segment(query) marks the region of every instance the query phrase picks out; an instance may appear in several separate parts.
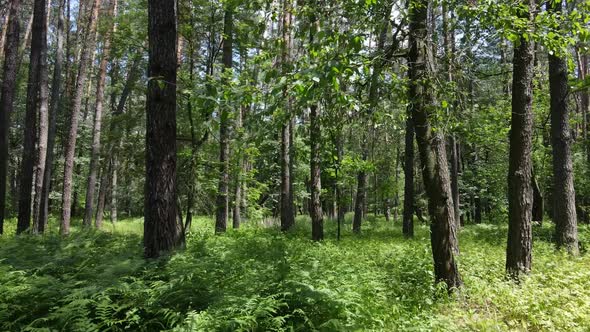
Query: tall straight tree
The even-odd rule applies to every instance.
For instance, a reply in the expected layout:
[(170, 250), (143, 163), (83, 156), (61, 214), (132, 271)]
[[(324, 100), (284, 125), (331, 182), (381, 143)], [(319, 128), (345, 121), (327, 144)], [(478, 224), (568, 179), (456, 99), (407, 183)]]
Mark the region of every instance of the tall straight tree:
[(72, 107), (70, 117), (70, 123), (65, 150), (62, 202), (62, 214), (60, 226), (60, 232), (63, 236), (69, 234), (70, 228), (72, 197), (74, 162), (77, 135), (79, 119), (86, 82), (90, 61), (91, 53), (94, 53), (97, 23), (101, 0), (93, 0), (88, 17), (87, 24), (80, 52), (80, 58), (73, 99)]
[(427, 38), (428, 32), (427, 28), (429, 0), (411, 0), (409, 4), (409, 18), (410, 22), (408, 63), (409, 69), (409, 96), (411, 111), (415, 127), (422, 169), (424, 183), (428, 200), (429, 211), (431, 218), (431, 241), (436, 281), (445, 282), (449, 292), (462, 284), (454, 256), (457, 246), (455, 232), (454, 212), (448, 166), (445, 148), (445, 141), (441, 131), (433, 130), (431, 122), (431, 111), (435, 106), (430, 84), (432, 79), (430, 69)]
[[(219, 155), (220, 173), (216, 203), (217, 208), (216, 213), (215, 233), (222, 233), (226, 231), (229, 208), (229, 135), (230, 137), (229, 101), (227, 101), (221, 108), (220, 115), (220, 127), (219, 131), (220, 151)], [(233, 39), (233, 8), (228, 4), (229, 7), (225, 9), (224, 22), (223, 57), (223, 63), (225, 70), (224, 75), (230, 75), (232, 67), (233, 59), (232, 45)], [(229, 78), (225, 77), (227, 86), (229, 87)]]
[[(36, 152), (35, 146), (43, 140), (46, 144), (47, 134), (47, 72), (46, 64), (42, 64), (46, 59), (47, 46), (46, 35), (47, 23), (46, 12), (47, 6), (45, 0), (35, 0), (34, 5), (29, 72), (24, 132), (24, 143), (20, 174), (20, 184), (19, 207), (17, 229), (17, 234), (29, 230), (31, 223), (33, 181)], [(44, 95), (41, 97), (41, 67), (44, 67), (45, 86), (43, 88)], [(38, 141), (36, 133), (38, 124), (42, 128), (41, 133), (44, 137)], [(41, 155), (43, 166), (45, 161), (44, 150), (42, 155)], [(40, 108), (43, 108), (43, 114), (39, 114)], [(43, 101), (44, 106), (40, 107), (40, 101)], [(42, 150), (46, 149), (46, 145), (42, 145)], [(39, 175), (42, 181), (43, 173)], [(38, 121), (40, 115), (43, 120)]]
[(111, 45), (111, 37), (113, 32), (116, 16), (117, 4), (117, 0), (110, 0), (108, 15), (110, 18), (109, 27), (104, 36), (102, 57), (100, 62), (97, 82), (92, 139), (91, 155), (87, 185), (86, 196), (85, 210), (83, 222), (84, 226), (89, 227), (92, 225), (92, 221), (94, 206), (94, 197), (96, 190), (97, 175), (99, 166), (100, 150), (100, 141), (102, 125), (102, 118), (105, 93), (107, 66), (110, 59)]
[(65, 17), (64, 13), (67, 0), (60, 0), (59, 4), (57, 17), (56, 46), (56, 52), (55, 56), (51, 91), (49, 115), (49, 123), (46, 160), (45, 169), (45, 173), (43, 177), (43, 185), (41, 193), (41, 204), (39, 222), (39, 233), (43, 233), (48, 223), (49, 207), (49, 196), (51, 184), (51, 177), (53, 172), (54, 150), (57, 125), (57, 116), (61, 101), (62, 74), (62, 70), (64, 59), (64, 35)]
[[(36, 156), (34, 172), (33, 221), (33, 232), (37, 234), (42, 233), (45, 227), (42, 218), (43, 200), (42, 202), (43, 194), (42, 195), (43, 188), (48, 145), (49, 117), (49, 82), (48, 75), (47, 54), (48, 50), (47, 43), (48, 19), (49, 14), (47, 9), (51, 8), (47, 4), (48, 0), (44, 0), (39, 2), (40, 20), (42, 26), (40, 30), (40, 57), (38, 77), (39, 84), (38, 93), (38, 122)], [(36, 38), (34, 34), (33, 41)]]
[[(558, 247), (564, 247), (571, 253), (575, 255), (579, 254), (577, 230), (577, 220), (575, 198), (573, 166), (571, 148), (572, 141), (569, 124), (569, 115), (568, 98), (569, 92), (567, 59), (552, 51), (549, 55), (549, 74), (551, 109), (551, 130), (553, 157), (553, 218), (555, 225), (555, 237)], [(548, 3), (548, 10), (558, 15), (562, 12), (562, 0)]]
[(12, 0), (10, 5), (6, 36), (6, 40), (4, 46), (4, 54), (3, 77), (1, 89), (0, 104), (0, 235), (3, 234), (4, 223), (6, 207), (6, 193), (8, 166), (8, 160), (10, 117), (13, 111), (16, 86), (18, 59), (18, 49), (20, 30), (19, 14), (20, 8), (20, 0)]
[[(281, 127), (280, 139), (281, 149), (281, 195), (280, 202), (281, 206), (280, 210), (281, 228), (284, 232), (288, 230), (295, 224), (293, 186), (293, 175), (291, 171), (293, 167), (292, 139), (294, 121), (292, 121), (293, 116), (291, 113), (291, 102), (289, 98), (288, 86), (283, 87), (283, 101), (287, 115)], [(292, 40), (291, 27), (293, 7), (292, 0), (283, 0), (282, 19), (282, 36), (281, 55), (280, 59), (282, 75), (286, 77), (290, 70), (290, 66), (292, 46)]]
[[(530, 272), (532, 257), (532, 208), (533, 204), (532, 173), (532, 162), (531, 158), (532, 150), (533, 115), (532, 111), (533, 95), (534, 55), (534, 46), (531, 40), (521, 35), (514, 47), (513, 66), (512, 99), (512, 114), (510, 136), (508, 186), (509, 224), (506, 263), (507, 274), (517, 279), (520, 274)], [(531, 23), (533, 13), (535, 9), (535, 0), (520, 0), (524, 8), (520, 13), (519, 19), (525, 21), (527, 25)]]
[(176, 13), (175, 2), (167, 0), (148, 0), (148, 26), (149, 54), (148, 75), (149, 79), (146, 106), (146, 179), (144, 203), (144, 257), (149, 258), (159, 257), (162, 253), (172, 250), (183, 242), (181, 236), (181, 229), (177, 222), (177, 201), (176, 108), (177, 56), (176, 44), (177, 40)]
[[(312, 104), (310, 108), (310, 183), (311, 190), (310, 215), (312, 222), (312, 239), (316, 241), (323, 240), (324, 235), (323, 224), (323, 213), (321, 199), (321, 142), (322, 138), (321, 125), (321, 116), (319, 108), (317, 104)], [(319, 31), (319, 24), (315, 12), (315, 1), (312, 0), (311, 5), (310, 26), (309, 34), (310, 48), (314, 49), (314, 37)]]

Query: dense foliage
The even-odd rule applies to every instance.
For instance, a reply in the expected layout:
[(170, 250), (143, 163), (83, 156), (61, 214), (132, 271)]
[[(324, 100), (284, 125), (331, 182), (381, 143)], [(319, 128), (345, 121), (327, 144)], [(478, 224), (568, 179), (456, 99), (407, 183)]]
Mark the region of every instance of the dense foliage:
[[(141, 258), (141, 220), (125, 220), (102, 231), (76, 231), (67, 239), (61, 239), (54, 228), (47, 236), (2, 237), (0, 244), (0, 330), (150, 331), (157, 330), (186, 331), (294, 331), (398, 330), (402, 331), (495, 330), (506, 331), (529, 330), (585, 331), (590, 323), (590, 261), (588, 256), (572, 259), (553, 249), (550, 226), (535, 226), (535, 273), (517, 285), (505, 279), (503, 261), (506, 227), (500, 224), (466, 226), (460, 233), (461, 253), (459, 260), (465, 286), (460, 293), (450, 296), (432, 283), (431, 261), (427, 226), (418, 226), (415, 240), (405, 241), (398, 226), (371, 216), (366, 231), (359, 237), (346, 236), (339, 242), (335, 241), (335, 222), (327, 223), (327, 241), (313, 244), (309, 239), (309, 219), (299, 218), (294, 233), (284, 234), (275, 229), (252, 224), (221, 237), (213, 235), (213, 221), (208, 218), (197, 218), (185, 249), (161, 260), (147, 262)], [(586, 248), (590, 240), (590, 229), (583, 227), (579, 233)], [(350, 215), (345, 227), (350, 229)], [(9, 234), (15, 229), (11, 222)]]

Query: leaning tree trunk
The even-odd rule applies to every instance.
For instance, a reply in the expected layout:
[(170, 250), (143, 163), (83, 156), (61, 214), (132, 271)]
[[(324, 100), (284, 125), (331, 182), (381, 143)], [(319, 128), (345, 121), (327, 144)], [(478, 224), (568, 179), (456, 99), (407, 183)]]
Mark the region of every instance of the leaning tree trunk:
[(20, 28), (19, 18), (20, 4), (20, 0), (14, 0), (10, 2), (10, 6), (7, 30), (7, 34), (4, 51), (3, 77), (1, 89), (0, 104), (0, 235), (3, 234), (3, 228), (5, 216), (5, 209), (8, 166), (8, 160), (10, 116), (13, 111), (16, 86), (18, 59), (18, 47)]
[(96, 29), (101, 0), (94, 0), (92, 6), (82, 47), (80, 56), (80, 60), (73, 99), (69, 130), (65, 152), (62, 203), (62, 214), (60, 228), (61, 235), (68, 235), (70, 231), (70, 224), (71, 214), (74, 164), (74, 159), (76, 151), (76, 143), (79, 118), (88, 71), (87, 69), (90, 64), (90, 57), (93, 52), (95, 45)]
[(64, 13), (65, 4), (66, 0), (62, 0), (59, 5), (58, 12), (58, 18), (56, 38), (56, 52), (54, 66), (49, 114), (49, 126), (47, 146), (47, 153), (45, 167), (45, 173), (43, 179), (43, 186), (42, 190), (39, 228), (39, 232), (43, 233), (48, 224), (49, 208), (49, 198), (51, 183), (51, 179), (53, 171), (54, 151), (57, 122), (57, 114), (60, 107), (61, 98), (62, 74), (62, 68), (64, 60), (64, 24), (65, 20)]
[[(579, 254), (577, 231), (577, 221), (575, 200), (574, 179), (571, 146), (572, 139), (570, 134), (568, 100), (569, 91), (567, 61), (553, 53), (549, 53), (549, 73), (551, 108), (551, 131), (553, 154), (553, 170), (554, 176), (553, 181), (554, 185), (553, 200), (553, 219), (555, 223), (555, 237), (558, 247), (565, 247), (571, 254), (575, 255)], [(561, 2), (548, 5), (550, 10), (556, 13), (560, 13), (562, 9)]]
[[(532, 162), (531, 158), (532, 146), (533, 115), (532, 110), (533, 93), (532, 86), (534, 67), (534, 51), (533, 42), (521, 36), (518, 45), (515, 45), (513, 60), (512, 114), (510, 137), (508, 185), (509, 217), (509, 224), (506, 263), (506, 270), (511, 277), (518, 278), (519, 274), (530, 272), (532, 258), (531, 254), (532, 246), (532, 226), (531, 222), (532, 216), (533, 192), (531, 183), (532, 169)], [(521, 4), (529, 6), (529, 10), (523, 18), (531, 20), (535, 5), (535, 0), (523, 0)]]
[[(227, 100), (224, 106), (223, 104), (220, 114), (220, 127), (219, 131), (220, 149), (219, 159), (220, 167), (220, 174), (216, 204), (217, 208), (216, 213), (215, 233), (222, 233), (226, 231), (229, 211), (229, 140), (230, 133), (229, 104)], [(226, 71), (229, 72), (231, 71), (233, 59), (232, 60), (233, 9), (229, 8), (225, 10), (224, 25), (223, 58), (223, 63)]]
[[(34, 7), (30, 60), (29, 65), (29, 74), (24, 132), (23, 155), (21, 164), (20, 179), (19, 213), (18, 212), (17, 234), (29, 230), (31, 219), (31, 204), (36, 151), (35, 147), (37, 143), (36, 138), (37, 126), (43, 127), (40, 133), (43, 137), (41, 143), (46, 143), (47, 136), (47, 85), (43, 89), (44, 96), (41, 96), (41, 67), (44, 67), (45, 75), (45, 83), (47, 83), (46, 65), (41, 63), (47, 58), (42, 55), (46, 52), (46, 0), (35, 0)], [(45, 161), (46, 144), (42, 145), (41, 149), (45, 151), (40, 155), (44, 167)], [(43, 108), (44, 114), (37, 114), (42, 99), (44, 104)], [(38, 122), (39, 115), (43, 118)], [(42, 181), (43, 173), (40, 176)]]
[[(91, 151), (91, 155), (87, 185), (85, 209), (83, 224), (86, 227), (90, 227), (92, 223), (94, 204), (94, 197), (96, 189), (97, 175), (99, 166), (100, 152), (100, 140), (102, 124), (102, 119), (105, 91), (107, 68), (108, 62), (110, 61), (111, 41), (111, 36), (115, 26), (110, 26), (104, 37), (104, 44), (102, 58), (99, 67), (98, 80), (97, 84), (95, 106), (93, 130)], [(116, 18), (117, 0), (111, 0), (109, 11), (109, 15), (113, 20)]]
[(179, 246), (183, 242), (180, 226), (177, 222), (176, 137), (176, 95), (177, 61), (176, 42), (177, 38), (175, 5), (173, 1), (159, 0), (148, 0), (148, 24), (149, 54), (148, 77), (152, 78), (148, 84), (146, 107), (146, 187), (144, 203), (144, 257), (149, 258), (155, 258), (168, 251)]
[(449, 291), (461, 285), (462, 283), (454, 256), (457, 249), (457, 240), (455, 234), (455, 226), (454, 213), (448, 166), (445, 148), (445, 141), (440, 131), (434, 131), (431, 126), (429, 109), (433, 108), (434, 101), (427, 83), (429, 77), (427, 31), (427, 16), (429, 4), (429, 0), (416, 0), (410, 2), (410, 11), (409, 52), (408, 57), (410, 86), (409, 91), (410, 105), (415, 127), (423, 173), (423, 178), (428, 199), (429, 211), (431, 218), (431, 240), (436, 280), (445, 282)]

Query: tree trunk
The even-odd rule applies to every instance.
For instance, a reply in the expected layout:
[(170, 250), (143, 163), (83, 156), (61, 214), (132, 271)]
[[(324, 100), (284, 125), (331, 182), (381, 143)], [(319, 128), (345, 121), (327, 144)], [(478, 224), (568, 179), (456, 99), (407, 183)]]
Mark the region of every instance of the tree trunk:
[[(506, 263), (506, 271), (511, 277), (518, 278), (519, 274), (530, 272), (531, 267), (532, 233), (531, 221), (532, 217), (533, 192), (531, 184), (532, 162), (531, 158), (533, 121), (532, 105), (533, 97), (532, 84), (534, 68), (533, 56), (533, 42), (522, 37), (514, 49), (513, 66), (512, 100), (512, 115), (510, 135), (509, 167), (508, 182), (509, 224)], [(521, 4), (529, 6), (529, 10), (523, 18), (531, 20), (535, 7), (535, 0), (522, 0)]]
[(532, 217), (532, 221), (536, 221), (542, 223), (543, 219), (544, 209), (544, 203), (542, 194), (537, 180), (533, 169), (531, 172), (531, 179), (532, 183), (531, 184), (533, 191), (533, 200)]
[(9, 138), (10, 116), (13, 112), (16, 86), (18, 59), (18, 47), (20, 28), (19, 18), (20, 4), (20, 0), (14, 0), (10, 2), (10, 8), (7, 29), (7, 35), (4, 50), (3, 78), (2, 83), (0, 101), (0, 235), (3, 235), (3, 228), (6, 210), (6, 189), (7, 185)]
[[(293, 197), (292, 188), (293, 176), (292, 172), (293, 168), (292, 139), (292, 125), (291, 104), (288, 93), (288, 86), (283, 87), (283, 102), (286, 107), (287, 115), (281, 128), (280, 145), (281, 143), (281, 196), (280, 201), (281, 207), (280, 211), (281, 223), (281, 230), (286, 231), (290, 229), (295, 223), (294, 201)], [(288, 75), (290, 68), (290, 58), (292, 40), (291, 33), (292, 9), (293, 11), (291, 0), (283, 0), (282, 31), (282, 36), (283, 40), (280, 60), (282, 68), (283, 75)]]
[(92, 6), (87, 28), (82, 47), (72, 106), (70, 124), (65, 153), (62, 202), (62, 215), (60, 227), (60, 233), (63, 235), (68, 235), (70, 230), (70, 226), (72, 198), (73, 176), (77, 134), (80, 113), (86, 80), (91, 53), (95, 47), (96, 29), (101, 0), (94, 0)]
[(53, 171), (54, 151), (56, 132), (58, 111), (61, 105), (62, 68), (64, 60), (64, 19), (65, 0), (61, 0), (58, 9), (56, 41), (56, 52), (54, 66), (49, 114), (49, 128), (47, 146), (47, 153), (45, 167), (45, 173), (43, 179), (43, 185), (42, 190), (39, 229), (39, 233), (43, 233), (48, 224), (49, 208), (49, 197), (51, 186), (51, 179)]
[[(233, 213), (232, 220), (233, 228), (236, 229), (240, 227), (241, 219), (241, 212), (242, 190), (245, 162), (243, 152), (239, 150), (238, 162), (235, 182), (234, 192), (234, 196)], [(238, 113), (236, 119), (235, 123), (236, 133), (241, 134), (243, 123), (243, 118), (245, 110), (243, 106)], [(240, 137), (240, 140), (244, 137)]]
[(412, 118), (411, 109), (408, 109), (408, 117), (406, 121), (405, 144), (404, 169), (404, 196), (403, 219), (403, 225), (402, 227), (404, 236), (410, 238), (414, 236), (414, 223), (413, 219), (415, 202), (414, 201), (415, 197), (414, 190), (414, 135), (415, 135), (413, 122)]
[[(229, 211), (229, 197), (228, 193), (229, 185), (229, 135), (230, 137), (229, 100), (225, 104), (221, 106), (220, 119), (220, 127), (219, 131), (220, 149), (219, 159), (220, 165), (220, 177), (218, 187), (218, 192), (216, 201), (217, 205), (215, 230), (216, 233), (222, 233), (226, 231)], [(233, 37), (233, 8), (227, 8), (225, 12), (224, 23), (223, 62), (226, 72), (231, 72), (233, 60), (232, 55), (233, 51), (232, 47)]]
[(428, 199), (431, 222), (431, 240), (436, 281), (444, 281), (449, 291), (454, 288), (459, 287), (462, 283), (454, 256), (457, 249), (457, 244), (452, 196), (444, 139), (440, 131), (433, 131), (430, 122), (429, 108), (433, 108), (434, 102), (427, 82), (430, 75), (428, 63), (429, 63), (427, 36), (427, 17), (429, 0), (416, 0), (410, 2), (409, 17), (410, 15), (409, 50), (408, 58), (410, 86), (409, 91), (410, 105), (416, 132), (422, 167), (424, 182)]
[[(88, 180), (87, 184), (85, 210), (83, 224), (86, 227), (90, 227), (92, 223), (94, 204), (94, 197), (96, 189), (97, 174), (99, 166), (100, 152), (100, 141), (102, 125), (102, 118), (104, 101), (107, 70), (107, 65), (110, 60), (111, 38), (114, 26), (111, 26), (104, 36), (104, 42), (102, 58), (99, 66), (99, 70), (97, 82), (92, 141)], [(117, 4), (117, 0), (110, 0), (110, 5), (108, 14), (114, 21), (116, 18)]]
[[(579, 254), (577, 230), (577, 220), (575, 200), (574, 178), (571, 145), (572, 141), (569, 124), (568, 96), (569, 92), (568, 72), (566, 59), (558, 56), (554, 53), (549, 53), (549, 73), (551, 108), (551, 133), (553, 157), (553, 212), (553, 220), (555, 224), (555, 237), (558, 247), (565, 247), (571, 254), (575, 255)], [(561, 1), (553, 4), (548, 4), (548, 9), (557, 14), (561, 12), (562, 8)]]
[(144, 257), (149, 258), (155, 258), (166, 252), (178, 247), (183, 241), (180, 226), (177, 222), (176, 139), (176, 95), (177, 61), (176, 42), (177, 38), (175, 5), (173, 1), (159, 0), (148, 0), (148, 26), (149, 54), (148, 77), (152, 78), (148, 83), (146, 115), (146, 187), (144, 203)]
[[(47, 22), (46, 11), (46, 0), (35, 0), (34, 7), (33, 22), (29, 68), (29, 74), (24, 132), (23, 154), (20, 175), (20, 185), (19, 208), (17, 228), (17, 234), (29, 230), (31, 219), (31, 203), (35, 165), (37, 155), (35, 147), (37, 143), (43, 144), (40, 148), (39, 163), (45, 164), (47, 133), (47, 74), (46, 59), (47, 46), (46, 35)], [(39, 126), (41, 138), (38, 142), (36, 136), (37, 126)], [(41, 92), (41, 79), (45, 85)], [(39, 173), (40, 179), (42, 184), (43, 173)], [(35, 181), (36, 190), (39, 181)]]
[[(357, 173), (357, 190), (354, 210), (353, 227), (353, 232), (358, 234), (361, 230), (361, 226), (364, 215), (364, 207), (366, 203), (366, 196), (367, 174), (364, 169), (364, 162), (363, 164), (363, 169)], [(362, 158), (363, 162), (367, 161), (368, 157), (367, 136), (364, 132), (361, 145), (362, 153)]]
[(311, 199), (310, 214), (312, 221), (312, 239), (315, 241), (322, 241), (324, 236), (323, 229), (323, 220), (321, 198), (321, 133), (320, 114), (317, 105), (312, 105), (310, 108), (310, 151), (311, 187)]

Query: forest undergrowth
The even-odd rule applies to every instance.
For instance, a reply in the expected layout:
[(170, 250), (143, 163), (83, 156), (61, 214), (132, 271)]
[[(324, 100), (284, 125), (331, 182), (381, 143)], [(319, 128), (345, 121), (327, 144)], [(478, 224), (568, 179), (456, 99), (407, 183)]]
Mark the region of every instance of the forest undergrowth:
[(13, 236), (14, 221), (8, 222), (7, 235), (0, 237), (0, 331), (315, 331), (583, 331), (590, 329), (590, 256), (584, 248), (590, 247), (590, 228), (580, 227), (581, 257), (573, 258), (555, 250), (551, 241), (552, 225), (548, 222), (534, 229), (534, 273), (519, 284), (505, 280), (505, 246), (507, 227), (503, 224), (468, 225), (461, 230), (459, 264), (466, 287), (452, 296), (433, 284), (432, 260), (428, 226), (419, 225), (414, 239), (404, 239), (399, 223), (389, 224), (379, 218), (369, 218), (359, 236), (350, 233), (350, 216), (346, 217), (342, 241), (336, 241), (336, 222), (326, 222), (326, 240), (320, 243), (309, 241), (309, 218), (299, 217), (295, 229), (288, 234), (250, 222), (219, 237), (213, 234), (213, 220), (204, 217), (194, 220), (192, 233), (187, 237), (186, 248), (159, 260), (147, 261), (142, 258), (142, 219), (120, 221), (115, 225), (106, 225), (103, 231), (74, 230), (70, 237), (61, 239), (56, 229), (43, 236)]

